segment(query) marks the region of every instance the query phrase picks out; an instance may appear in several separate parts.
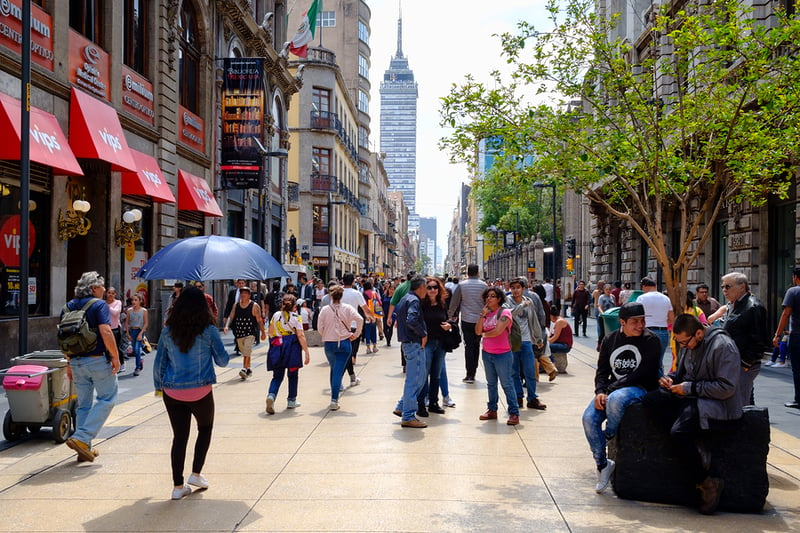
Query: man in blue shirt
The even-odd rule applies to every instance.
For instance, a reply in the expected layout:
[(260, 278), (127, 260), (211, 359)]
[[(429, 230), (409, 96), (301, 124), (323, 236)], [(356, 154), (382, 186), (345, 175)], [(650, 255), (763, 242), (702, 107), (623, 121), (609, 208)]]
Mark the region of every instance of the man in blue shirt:
[[(86, 272), (81, 277), (74, 290), (75, 298), (66, 304), (70, 310), (80, 309), (92, 298), (98, 299), (86, 310), (86, 319), (90, 328), (96, 331), (98, 335), (96, 348), (84, 354), (72, 355), (69, 359), (69, 373), (77, 391), (76, 432), (66, 441), (66, 445), (78, 453), (78, 462), (87, 461), (92, 462), (98, 453), (90, 446), (110, 414), (115, 404), (118, 391), (117, 373), (120, 367), (119, 355), (110, 324), (110, 314), (108, 306), (102, 298), (105, 291), (104, 280), (97, 272)], [(96, 391), (96, 401), (93, 400)]]
[(411, 279), (408, 292), (400, 301), (395, 309), (398, 333), (398, 338), (402, 344), (402, 348), (406, 361), (406, 371), (403, 395), (393, 413), (402, 417), (401, 427), (418, 428), (426, 428), (427, 424), (417, 419), (415, 415), (418, 407), (417, 399), (424, 384), (426, 376), (425, 364), (426, 360), (425, 347), (427, 340), (427, 328), (422, 314), (421, 299), (426, 296), (426, 279), (420, 275)]
[(788, 348), (790, 357), (794, 384), (794, 400), (786, 403), (785, 407), (800, 409), (800, 266), (793, 269), (792, 279), (794, 286), (788, 289), (782, 302), (783, 310), (773, 341), (773, 346), (778, 347), (787, 325), (790, 324), (790, 332)]

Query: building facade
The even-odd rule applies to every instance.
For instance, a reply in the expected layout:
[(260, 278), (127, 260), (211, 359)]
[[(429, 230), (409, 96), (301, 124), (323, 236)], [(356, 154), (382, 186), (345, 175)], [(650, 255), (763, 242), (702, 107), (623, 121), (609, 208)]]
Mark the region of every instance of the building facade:
[[(64, 302), (71, 298), (76, 281), (84, 271), (97, 270), (123, 299), (134, 293), (142, 294), (152, 313), (150, 338), (156, 339), (163, 319), (162, 303), (169, 290), (166, 282), (142, 282), (135, 275), (138, 268), (154, 253), (177, 238), (213, 234), (228, 234), (250, 238), (258, 207), (251, 190), (223, 191), (219, 176), (220, 141), (223, 124), (223, 104), (220, 92), (225, 73), (218, 58), (256, 56), (264, 59), (264, 142), (287, 150), (286, 106), (298, 86), (288, 71), (288, 63), (277, 54), (275, 43), (286, 40), (284, 0), (159, 2), (155, 0), (89, 0), (82, 2), (32, 1), (31, 104), (31, 200), (30, 273), (28, 283), (21, 283), (19, 254), (5, 254), (0, 275), (4, 305), (0, 320), (0, 333), (10, 341), (0, 348), (0, 365), (17, 349), (20, 302), (28, 300), (27, 350), (54, 348), (53, 332)], [(21, 94), (21, 0), (8, 0), (0, 15), (7, 30), (0, 38), (0, 97), (7, 124), (17, 123)], [(4, 222), (3, 234), (17, 235), (19, 225), (20, 155), (11, 151), (2, 156), (0, 213)], [(275, 162), (268, 199), (272, 229), (264, 245), (274, 253), (282, 248), (285, 204), (284, 163)], [(7, 130), (3, 139), (19, 139), (19, 131)], [(42, 140), (49, 146), (46, 156), (37, 148)]]

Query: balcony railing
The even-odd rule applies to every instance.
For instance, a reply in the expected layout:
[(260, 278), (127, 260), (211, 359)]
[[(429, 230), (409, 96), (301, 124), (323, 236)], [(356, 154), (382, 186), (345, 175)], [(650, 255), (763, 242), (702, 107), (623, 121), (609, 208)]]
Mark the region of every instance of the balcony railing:
[(337, 113), (326, 111), (312, 111), (310, 113), (310, 124), (311, 128), (328, 129), (335, 131), (340, 140), (346, 147), (354, 161), (358, 161), (358, 150), (340, 120)]
[(288, 208), (290, 211), (294, 211), (299, 210), (300, 204), (299, 184), (294, 182), (287, 182), (287, 196)]
[(337, 192), (339, 185), (337, 177), (332, 175), (311, 174), (311, 192), (322, 192), (326, 193), (331, 192)]

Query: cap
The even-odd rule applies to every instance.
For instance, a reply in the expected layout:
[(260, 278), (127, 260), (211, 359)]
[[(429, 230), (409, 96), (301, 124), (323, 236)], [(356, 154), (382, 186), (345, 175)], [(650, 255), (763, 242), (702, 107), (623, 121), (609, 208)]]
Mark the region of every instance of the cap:
[(641, 281), (641, 286), (656, 286), (655, 282), (652, 278), (648, 277), (644, 277)]
[(620, 320), (626, 320), (634, 317), (645, 316), (645, 311), (644, 307), (641, 303), (633, 302), (628, 302), (623, 305), (620, 309), (618, 315)]

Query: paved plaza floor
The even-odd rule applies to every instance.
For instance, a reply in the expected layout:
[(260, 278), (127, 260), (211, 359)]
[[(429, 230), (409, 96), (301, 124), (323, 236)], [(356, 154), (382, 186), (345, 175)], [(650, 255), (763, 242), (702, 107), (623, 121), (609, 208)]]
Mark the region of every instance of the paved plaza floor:
[(241, 358), (233, 358), (228, 368), (218, 370), (215, 431), (204, 473), (212, 486), (178, 501), (171, 501), (170, 450), (171, 433), (162, 401), (149, 392), (117, 406), (95, 445), (100, 455), (94, 463), (77, 464), (73, 451), (44, 438), (30, 439), (0, 452), (0, 531), (126, 531), (149, 532), (196, 531), (577, 531), (597, 532), (706, 531), (800, 531), (800, 439), (773, 427), (768, 466), (770, 489), (765, 510), (759, 515), (724, 513), (703, 517), (695, 509), (617, 499), (611, 489), (600, 495), (594, 493), (595, 469), (580, 423), (580, 415), (592, 397), (595, 353), (584, 341), (571, 352), (567, 371), (550, 384), (544, 375), (537, 388), (547, 411), (522, 409), (520, 426), (506, 426), (504, 404), (498, 421), (480, 422), (477, 417), (486, 409), (486, 387), (480, 368), (476, 385), (463, 385), (463, 348), (447, 356), (451, 396), (457, 405), (442, 415), (431, 414), (426, 429), (403, 429), (392, 411), (403, 387), (399, 346), (383, 347), (375, 355), (360, 355), (356, 369), (362, 384), (343, 393), (338, 412), (329, 412), (328, 366), (321, 348), (311, 348), (311, 364), (300, 371), (299, 409), (286, 410), (286, 382), (281, 390), (274, 415), (265, 414), (264, 401), (270, 377), (264, 366), (264, 345), (254, 353), (254, 376), (243, 383), (238, 376)]

